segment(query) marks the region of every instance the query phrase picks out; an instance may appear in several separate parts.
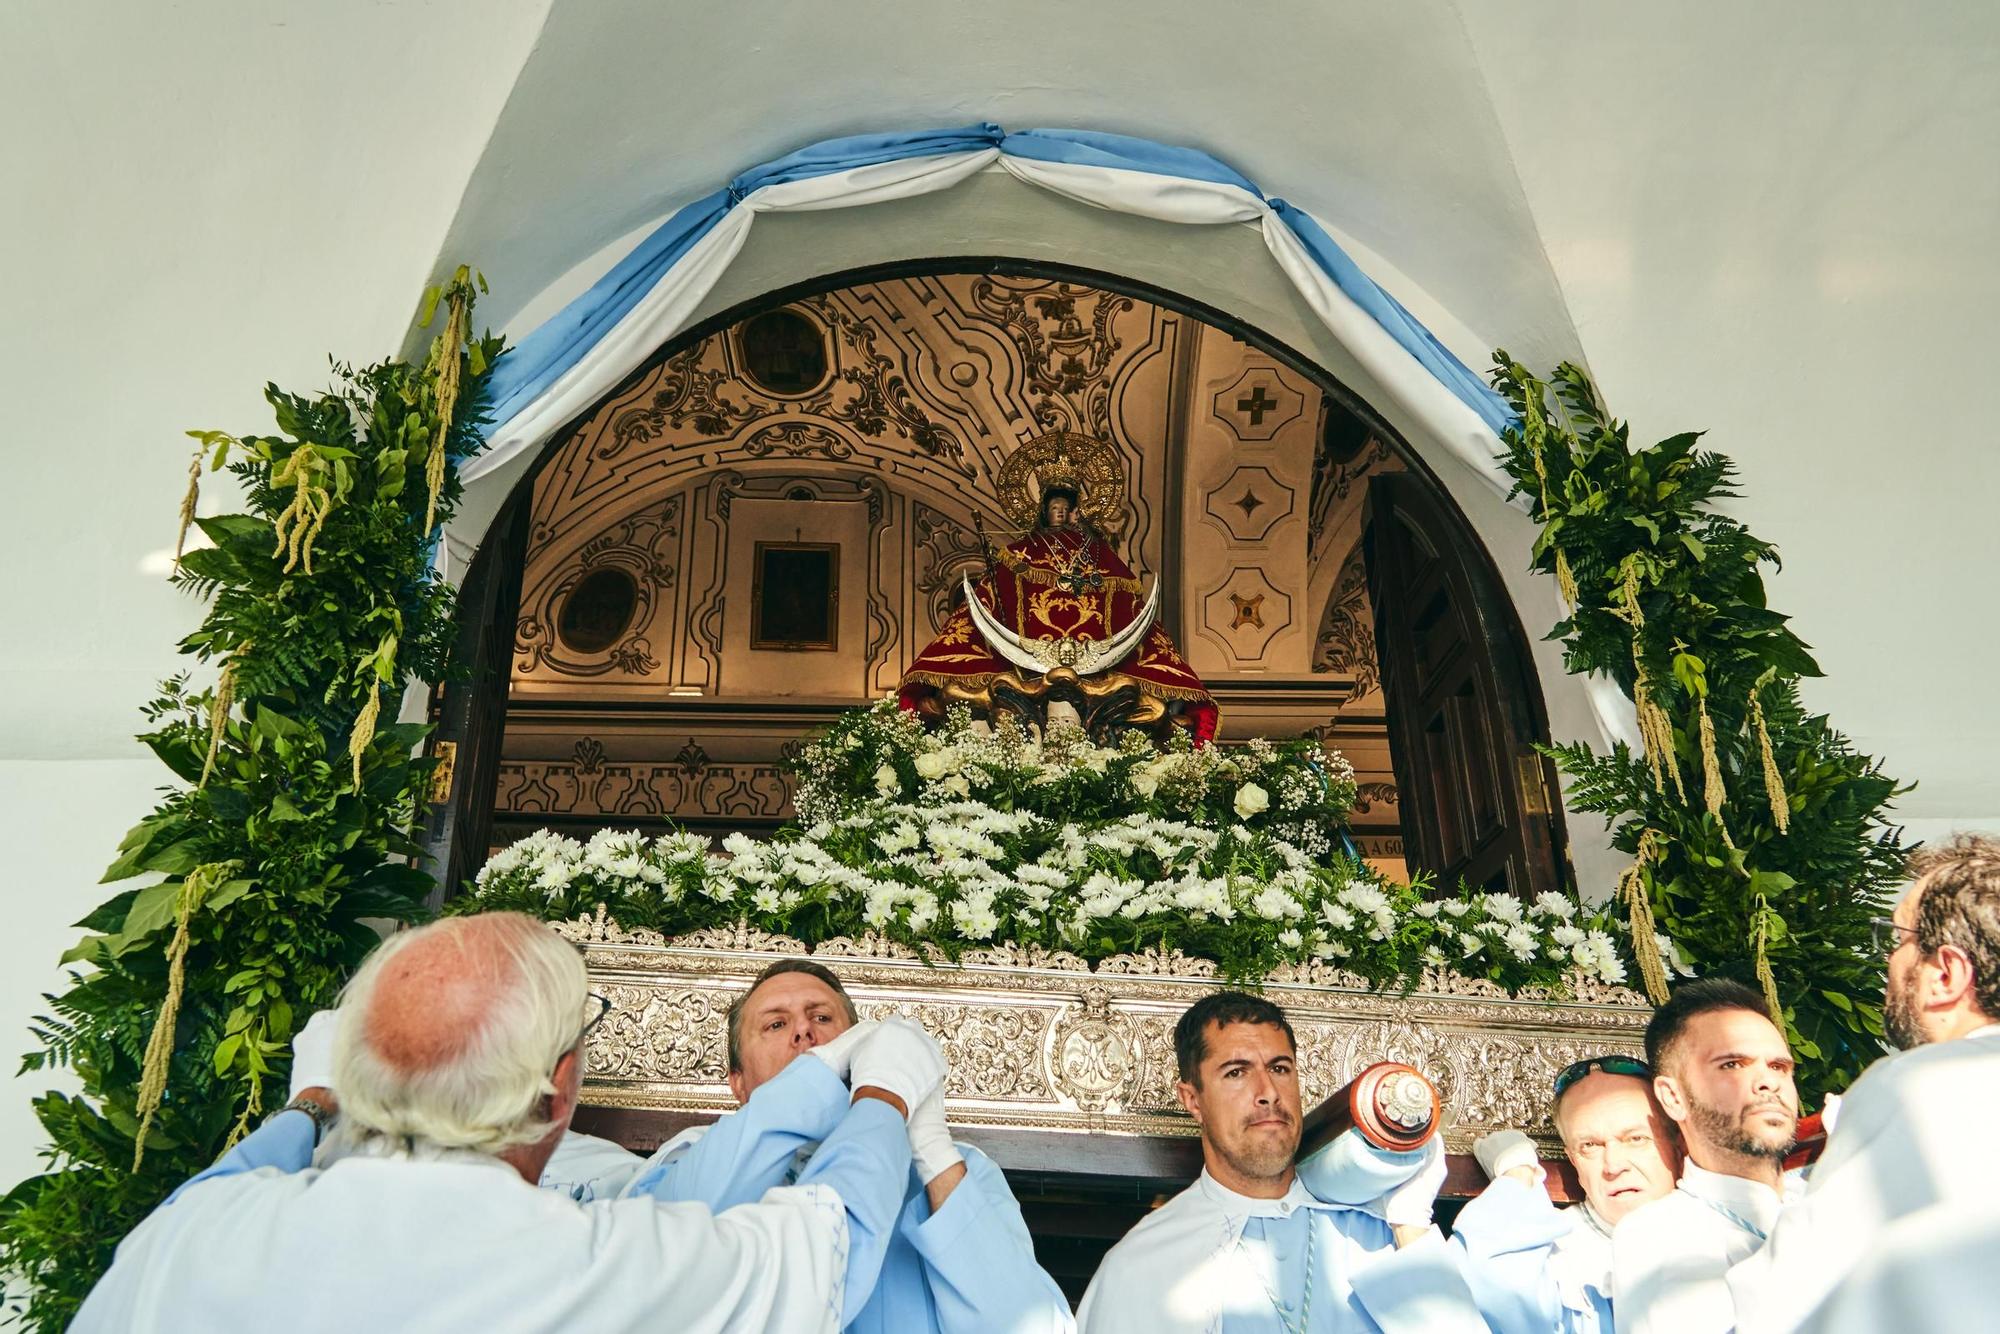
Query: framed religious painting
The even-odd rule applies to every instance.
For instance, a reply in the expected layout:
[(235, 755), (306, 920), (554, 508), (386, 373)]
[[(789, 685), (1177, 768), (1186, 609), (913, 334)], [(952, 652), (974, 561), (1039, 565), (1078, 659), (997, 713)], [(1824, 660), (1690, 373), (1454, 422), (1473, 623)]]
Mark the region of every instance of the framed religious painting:
[(757, 542), (754, 548), (750, 647), (755, 650), (796, 651), (836, 651), (838, 638), (839, 544), (792, 542)]

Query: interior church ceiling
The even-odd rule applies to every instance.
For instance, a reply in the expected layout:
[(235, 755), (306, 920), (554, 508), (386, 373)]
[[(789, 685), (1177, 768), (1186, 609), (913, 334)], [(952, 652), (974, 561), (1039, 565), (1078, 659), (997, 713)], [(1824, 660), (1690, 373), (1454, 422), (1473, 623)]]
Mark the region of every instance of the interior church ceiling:
[[(1224, 739), (1318, 731), (1352, 760), (1365, 797), (1356, 827), (1364, 849), (1400, 868), (1401, 837), (1361, 538), (1370, 478), (1407, 466), (1394, 447), (1274, 355), (1179, 310), (1063, 277), (973, 271), (866, 281), (766, 307), (655, 359), (579, 422), (534, 479), (496, 817), (501, 838), (551, 817), (584, 822), (775, 820), (789, 812), (777, 762), (785, 744), (835, 711), (893, 692), (909, 664), (945, 625), (964, 576), (981, 577), (983, 543), (1013, 540), (1023, 467), (1053, 449), (1088, 474), (1093, 519), (1165, 600), (1163, 623), (1222, 706)], [(757, 642), (763, 552), (800, 545), (833, 553), (827, 638), (804, 646)]]

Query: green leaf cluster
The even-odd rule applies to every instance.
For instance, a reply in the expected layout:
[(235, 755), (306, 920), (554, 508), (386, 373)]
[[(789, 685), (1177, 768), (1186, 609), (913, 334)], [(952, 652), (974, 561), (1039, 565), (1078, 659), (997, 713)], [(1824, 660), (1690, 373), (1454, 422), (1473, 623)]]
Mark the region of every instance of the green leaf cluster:
[[(37, 1101), (47, 1170), (0, 1198), (0, 1267), (26, 1285), (15, 1314), (29, 1327), (64, 1326), (129, 1229), (264, 1111), (283, 1103), (293, 1030), (327, 1004), (378, 936), (364, 919), (413, 920), (424, 913), (432, 878), (411, 864), (433, 762), (414, 753), (426, 730), (420, 725), (380, 725), (361, 749), (359, 783), (350, 749), (358, 718), (395, 710), (408, 681), (442, 679), (453, 632), (453, 591), (431, 570), (427, 465), (439, 438), (438, 359), (461, 358), (463, 387), (442, 445), (451, 461), (479, 445), (486, 370), (502, 348), (490, 334), (436, 350), (424, 366), (393, 360), (358, 369), (335, 363), (333, 387), (311, 396), (266, 387), (278, 432), (245, 438), (195, 431), (207, 469), (229, 468), (246, 492), (245, 511), (197, 521), (212, 545), (185, 553), (173, 582), (210, 605), (181, 651), (221, 666), (229, 685), (193, 690), (185, 673), (162, 683), (142, 738), (174, 778), (157, 807), (125, 837), (103, 883), (133, 883), (82, 919), (67, 991), (47, 997), (23, 1071), (69, 1068), (82, 1082), (79, 1096), (51, 1092)], [(168, 956), (184, 882), (223, 867), (188, 915), (185, 976), (163, 1094), (135, 1169), (142, 1059), (168, 989)], [(280, 530), (309, 523), (310, 560), (300, 560)], [(447, 467), (437, 512), (448, 516), (461, 490)], [(469, 278), (461, 272), (441, 295), (470, 304)], [(290, 519), (302, 477), (312, 489), (301, 520)]]
[[(1541, 527), (1530, 566), (1573, 579), (1576, 605), (1548, 636), (1563, 643), (1568, 671), (1609, 675), (1630, 696), (1643, 692), (1664, 711), (1672, 741), (1658, 777), (1646, 756), (1620, 744), (1601, 755), (1582, 742), (1549, 748), (1568, 780), (1570, 805), (1606, 816), (1617, 848), (1635, 855), (1649, 829), (1661, 853), (1642, 878), (1656, 922), (1701, 972), (1756, 983), (1754, 953), (1760, 929), (1807, 1097), (1842, 1088), (1881, 1053), (1883, 961), (1870, 949), (1869, 919), (1885, 912), (1906, 855), (1886, 810), (1902, 788), (1823, 717), (1804, 709), (1797, 683), (1821, 672), (1808, 647), (1767, 603), (1761, 568), (1778, 563), (1777, 550), (1716, 506), (1735, 495), (1733, 465), (1689, 433), (1634, 448), (1627, 425), (1609, 416), (1585, 372), (1567, 362), (1543, 382), (1500, 350), (1492, 380), (1520, 417), (1504, 437), (1503, 465)], [(1722, 798), (1719, 814), (1707, 808), (1701, 715), (1709, 715)], [(1764, 736), (1781, 795), (1773, 796), (1766, 774)]]

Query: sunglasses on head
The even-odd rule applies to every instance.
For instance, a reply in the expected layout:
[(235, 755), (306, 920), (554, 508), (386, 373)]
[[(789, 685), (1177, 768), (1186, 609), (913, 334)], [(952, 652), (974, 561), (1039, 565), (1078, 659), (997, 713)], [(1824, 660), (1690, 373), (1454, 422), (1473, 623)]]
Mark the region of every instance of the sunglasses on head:
[(1556, 1076), (1554, 1083), (1554, 1095), (1559, 1098), (1568, 1088), (1589, 1074), (1602, 1072), (1610, 1074), (1630, 1076), (1648, 1080), (1653, 1079), (1653, 1071), (1645, 1061), (1632, 1057), (1620, 1055), (1607, 1055), (1577, 1061), (1568, 1066)]

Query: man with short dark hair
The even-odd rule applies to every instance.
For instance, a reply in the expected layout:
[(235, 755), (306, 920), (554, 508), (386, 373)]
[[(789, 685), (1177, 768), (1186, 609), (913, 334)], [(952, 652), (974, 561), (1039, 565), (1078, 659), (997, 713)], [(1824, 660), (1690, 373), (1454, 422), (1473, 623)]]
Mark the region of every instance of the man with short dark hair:
[(1240, 1334), (1479, 1331), (1486, 1329), (1430, 1215), (1444, 1173), (1442, 1152), (1417, 1151), (1423, 1170), (1364, 1207), (1329, 1203), (1309, 1194), (1294, 1168), (1302, 1120), (1294, 1036), (1283, 1010), (1260, 997), (1224, 990), (1195, 1003), (1176, 1024), (1177, 1096), (1200, 1127), (1205, 1168), (1197, 1182), (1142, 1220), (1105, 1256), (1078, 1312), (1083, 1334)]
[(1553, 1120), (1586, 1197), (1580, 1206), (1558, 1211), (1544, 1186), (1546, 1174), (1532, 1139), (1515, 1129), (1483, 1136), (1475, 1145), (1475, 1155), (1492, 1180), (1486, 1190), (1464, 1207), (1454, 1221), (1452, 1243), (1464, 1256), (1468, 1280), (1485, 1318), (1497, 1334), (1613, 1334), (1612, 1229), (1636, 1210), (1673, 1192), (1682, 1165), (1680, 1145), (1653, 1092), (1651, 1067), (1633, 1056), (1610, 1054), (1577, 1061), (1564, 1069), (1554, 1081)]
[[(631, 1157), (610, 1176), (569, 1189), (602, 1193), (607, 1180), (622, 1183), (622, 1194), (703, 1203), (718, 1211), (784, 1183), (806, 1169), (846, 1099), (850, 1062), (865, 1062), (871, 1047), (893, 1036), (936, 1046), (909, 1020), (863, 1021), (836, 974), (804, 958), (781, 960), (764, 970), (726, 1012), (728, 1083), (741, 1107), (710, 1125), (683, 1131), (642, 1164)], [(912, 1169), (901, 1215), (883, 1242), (887, 1249), (873, 1293), (864, 1306), (850, 1306), (845, 1329), (871, 1334), (989, 1334), (1068, 1334), (1074, 1327), (1067, 1300), (1034, 1258), (1031, 1237), (1001, 1170), (981, 1153), (950, 1139), (941, 1090), (909, 1112)]]
[(1682, 1135), (1688, 1159), (1675, 1192), (1636, 1210), (1616, 1226), (1613, 1239), (1613, 1279), (1618, 1334), (1723, 1334), (1736, 1324), (1726, 1277), (1729, 1267), (1758, 1249), (1796, 1185), (1784, 1178), (1783, 1163), (1795, 1140), (1798, 1106), (1790, 1049), (1757, 991), (1739, 982), (1712, 977), (1677, 987), (1648, 1024), (1646, 1042), (1657, 1101)]
[(1740, 1331), (1752, 1334), (1823, 1324), (1833, 1329), (1989, 1330), (1998, 1318), (1988, 1302), (1951, 1301), (1950, 1295), (1991, 1288), (2000, 1221), (2000, 1156), (1981, 1148), (1982, 1118), (2000, 1103), (2000, 838), (1962, 835), (1911, 858), (1911, 883), (1890, 917), (1877, 923), (1877, 943), (1887, 957), (1883, 1018), (1888, 1037), (1904, 1051), (1874, 1063), (1843, 1099), (1824, 1152), (1810, 1172), (1804, 1199), (1786, 1210), (1764, 1248), (1729, 1272)]

